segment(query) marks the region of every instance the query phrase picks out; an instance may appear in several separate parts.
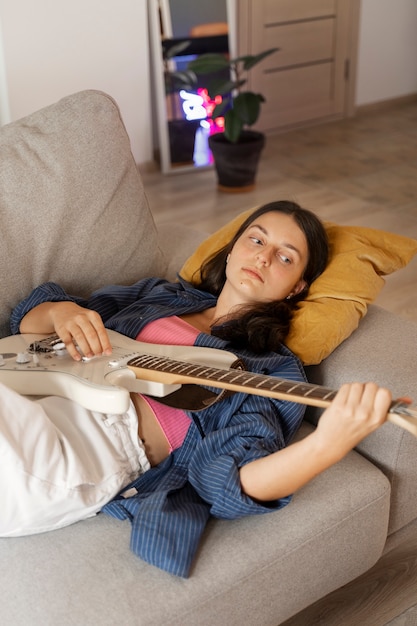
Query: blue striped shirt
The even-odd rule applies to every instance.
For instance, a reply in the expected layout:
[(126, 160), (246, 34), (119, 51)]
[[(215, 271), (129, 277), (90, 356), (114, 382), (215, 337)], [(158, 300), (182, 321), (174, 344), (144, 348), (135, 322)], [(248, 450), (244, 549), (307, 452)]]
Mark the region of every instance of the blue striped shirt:
[[(187, 577), (206, 523), (210, 516), (228, 519), (280, 509), (290, 501), (290, 496), (268, 503), (256, 502), (242, 492), (239, 477), (239, 467), (288, 445), (303, 419), (304, 409), (302, 405), (240, 393), (236, 393), (201, 411), (188, 413), (193, 421), (182, 446), (156, 467), (151, 469), (134, 481), (128, 488), (136, 490), (135, 494), (125, 498), (122, 493), (103, 507), (103, 511), (119, 519), (129, 519), (132, 525), (131, 548), (140, 558), (175, 575)], [(12, 333), (18, 333), (21, 319), (31, 309), (42, 302), (70, 300), (100, 313), (107, 328), (134, 338), (148, 322), (167, 316), (197, 312), (215, 305), (217, 298), (193, 287), (184, 281), (172, 283), (159, 279), (144, 279), (131, 286), (110, 286), (96, 291), (87, 299), (69, 295), (59, 286), (53, 283), (46, 283), (37, 288), (15, 308), (11, 317)], [(298, 381), (306, 381), (303, 369), (298, 359), (284, 346), (279, 353), (256, 355), (246, 350), (231, 350), (229, 343), (211, 335), (200, 333), (194, 345), (230, 350), (243, 360), (247, 370)], [(204, 438), (197, 426), (197, 421), (204, 432)]]

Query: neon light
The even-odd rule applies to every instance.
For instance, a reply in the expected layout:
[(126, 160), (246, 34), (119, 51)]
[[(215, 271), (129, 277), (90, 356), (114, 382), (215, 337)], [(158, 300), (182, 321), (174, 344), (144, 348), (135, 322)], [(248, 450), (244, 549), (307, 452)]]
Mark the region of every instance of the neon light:
[(184, 90), (180, 90), (179, 94), (183, 101), (182, 106), (186, 119), (190, 121), (191, 120), (205, 119), (207, 115), (203, 99), (199, 94), (191, 93)]
[(211, 99), (208, 94), (207, 89), (199, 88), (196, 93), (188, 92), (185, 90), (181, 90), (179, 94), (182, 100), (182, 109), (187, 120), (202, 120), (202, 127), (204, 122), (204, 127), (208, 129), (210, 134), (224, 131), (224, 118), (220, 117), (215, 119), (212, 118), (212, 114), (215, 107), (222, 102), (221, 96), (216, 96), (215, 99)]

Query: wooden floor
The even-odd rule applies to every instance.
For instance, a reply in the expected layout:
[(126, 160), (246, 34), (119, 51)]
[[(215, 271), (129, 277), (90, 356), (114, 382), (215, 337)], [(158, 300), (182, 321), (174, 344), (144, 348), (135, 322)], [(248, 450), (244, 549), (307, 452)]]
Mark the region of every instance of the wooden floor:
[(404, 545), (382, 557), (374, 567), (363, 575), (352, 582), (337, 590), (280, 625), (281, 626), (417, 626), (417, 547), (414, 541)]
[[(390, 231), (417, 239), (417, 100), (392, 107), (363, 112), (351, 119), (269, 137), (263, 154), (255, 190), (241, 194), (218, 193), (214, 169), (163, 176), (158, 171), (141, 168), (148, 199), (157, 224), (171, 220), (211, 232), (247, 208), (277, 199), (291, 199), (316, 212), (321, 218), (342, 224), (366, 226)], [(285, 626), (401, 626), (417, 626), (417, 545), (411, 543), (402, 547), (396, 554), (386, 556), (367, 574), (321, 601), (307, 615), (302, 613), (288, 621)], [(417, 256), (406, 268), (388, 277), (385, 286), (377, 300), (378, 304), (406, 318), (417, 321)]]
[[(148, 171), (141, 169), (149, 202), (157, 223), (173, 220), (211, 232), (243, 210), (272, 200), (289, 199), (315, 211), (321, 218), (342, 224), (368, 226), (417, 238), (417, 100), (392, 107), (362, 113), (351, 119), (268, 137), (259, 170), (256, 188), (248, 193), (223, 193), (217, 191), (215, 173), (213, 169), (179, 174), (161, 175), (159, 171)], [(385, 286), (377, 300), (378, 304), (407, 318), (417, 321), (417, 256), (406, 268), (388, 277)]]

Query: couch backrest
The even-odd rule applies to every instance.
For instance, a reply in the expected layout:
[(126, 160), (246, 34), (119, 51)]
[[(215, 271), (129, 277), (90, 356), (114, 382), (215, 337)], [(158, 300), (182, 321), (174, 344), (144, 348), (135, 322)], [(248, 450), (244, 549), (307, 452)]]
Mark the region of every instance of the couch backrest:
[(56, 281), (72, 292), (84, 295), (101, 286), (113, 283), (130, 283), (148, 275), (164, 275), (167, 264), (157, 242), (157, 233), (118, 107), (112, 98), (101, 92), (90, 90), (77, 93), (0, 129), (0, 228), (1, 236), (0, 259), (1, 293), (0, 318), (0, 336), (10, 334), (8, 321), (12, 308), (37, 285), (48, 280)]

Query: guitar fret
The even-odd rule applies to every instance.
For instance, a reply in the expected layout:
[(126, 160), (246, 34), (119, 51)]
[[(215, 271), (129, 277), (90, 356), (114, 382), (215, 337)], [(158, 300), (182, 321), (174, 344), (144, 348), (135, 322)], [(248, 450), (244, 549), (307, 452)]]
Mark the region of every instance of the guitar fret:
[(220, 382), (228, 379), (230, 375), (230, 372), (227, 370), (223, 372), (218, 372), (218, 374), (216, 378), (217, 381), (221, 381)]
[(229, 378), (228, 382), (231, 383), (233, 383), (240, 384), (240, 380), (243, 379), (245, 381), (247, 380), (247, 376), (246, 378), (242, 373), (243, 372), (238, 372), (237, 374), (233, 373), (229, 373)]
[(170, 372), (180, 373), (187, 376), (202, 375), (205, 369), (200, 366), (190, 364), (186, 364), (178, 363), (178, 364), (169, 368), (168, 367), (165, 369), (169, 369)]
[(286, 381), (279, 379), (270, 377), (263, 375), (256, 375), (252, 378), (255, 382), (255, 386), (260, 389), (266, 389), (271, 390), (276, 388), (277, 389), (283, 385), (284, 385)]
[(259, 381), (259, 376), (255, 375), (250, 375), (250, 372), (246, 372), (245, 383), (246, 386), (252, 386), (256, 388), (259, 388), (262, 381)]
[(266, 383), (270, 382), (267, 385), (268, 389), (272, 391), (279, 390), (277, 391), (283, 390), (286, 394), (288, 387), (293, 385), (294, 384), (289, 381), (285, 380), (266, 379)]
[(322, 396), (322, 399), (325, 400), (332, 400), (335, 396), (337, 392), (329, 390), (326, 390), (329, 392), (326, 395)]
[(290, 393), (294, 391), (294, 390), (298, 388), (298, 384), (296, 384), (292, 386), (287, 390), (289, 394)]

